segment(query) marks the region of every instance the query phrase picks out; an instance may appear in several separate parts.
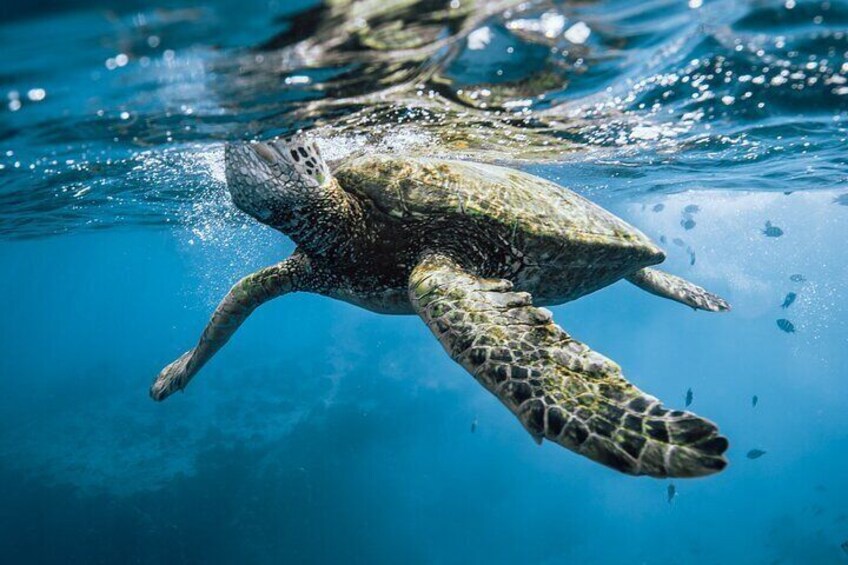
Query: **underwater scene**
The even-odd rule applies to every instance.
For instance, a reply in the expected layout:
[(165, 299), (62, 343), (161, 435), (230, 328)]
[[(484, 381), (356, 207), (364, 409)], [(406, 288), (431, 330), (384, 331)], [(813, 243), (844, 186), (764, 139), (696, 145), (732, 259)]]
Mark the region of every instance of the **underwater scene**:
[(0, 509), (0, 562), (12, 564), (530, 563), (535, 564), (848, 564), (848, 1), (796, 0), (164, 0), (5, 0), (0, 8)]

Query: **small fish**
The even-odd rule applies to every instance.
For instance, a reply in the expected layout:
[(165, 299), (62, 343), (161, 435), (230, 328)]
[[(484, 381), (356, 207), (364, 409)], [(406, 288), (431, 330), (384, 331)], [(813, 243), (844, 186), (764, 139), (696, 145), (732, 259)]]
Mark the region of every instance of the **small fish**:
[(658, 213), (664, 210), (665, 206), (665, 205), (661, 203), (657, 203), (659, 204), (654, 205), (652, 209), (653, 212)]
[(785, 297), (785, 298), (781, 307), (784, 309), (788, 308), (790, 305), (794, 303), (797, 297), (797, 294), (793, 292), (789, 292)]
[(834, 203), (845, 206), (848, 206), (848, 193), (845, 193), (834, 198)]
[(801, 274), (794, 274), (789, 277), (789, 279), (793, 282), (798, 282), (798, 283), (807, 281), (806, 280), (806, 278)]
[(673, 241), (674, 244), (681, 247), (685, 245), (685, 243), (682, 239), (678, 238), (674, 238)]
[(471, 433), (475, 433), (477, 428), (478, 422), (478, 421), (476, 418), (472, 421), (471, 426)]
[(681, 221), (681, 225), (685, 230), (689, 230), (693, 229), (696, 225), (696, 224), (695, 220), (690, 217), (686, 217)]
[(662, 244), (666, 244), (667, 243), (667, 239), (665, 235), (661, 235), (659, 239)]
[(750, 459), (754, 460), (759, 458), (766, 454), (766, 451), (758, 449), (752, 449), (746, 455), (748, 459)]
[(699, 212), (700, 211), (700, 207), (699, 206), (694, 204), (690, 204), (685, 207), (683, 211), (686, 214), (694, 214)]
[(795, 327), (793, 323), (786, 319), (779, 319), (775, 322), (779, 328), (786, 333), (796, 333)]
[(687, 391), (685, 398), (685, 406), (688, 407), (692, 404), (693, 398), (693, 392), (691, 388), (690, 387)]
[(673, 483), (668, 485), (667, 490), (667, 502), (670, 504), (676, 496), (677, 492), (676, 487)]
[(848, 554), (848, 540), (847, 540), (840, 545), (842, 546), (840, 546), (845, 553)]
[(694, 266), (696, 261), (696, 257), (695, 252), (691, 247), (687, 247), (687, 252), (689, 256), (690, 260), (690, 266)]
[(771, 221), (766, 221), (765, 228), (762, 233), (768, 237), (774, 237), (774, 238), (782, 236), (784, 233), (782, 229), (772, 224)]
[(753, 395), (752, 400), (752, 407), (756, 407), (758, 403), (759, 400), (758, 395)]

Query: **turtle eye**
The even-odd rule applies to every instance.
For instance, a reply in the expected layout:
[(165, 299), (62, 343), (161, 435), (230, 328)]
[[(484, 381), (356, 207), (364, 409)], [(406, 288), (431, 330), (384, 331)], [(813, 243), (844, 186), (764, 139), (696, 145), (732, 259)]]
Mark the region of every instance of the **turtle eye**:
[(253, 145), (254, 152), (269, 164), (274, 164), (279, 158), (268, 146), (262, 143), (257, 143)]

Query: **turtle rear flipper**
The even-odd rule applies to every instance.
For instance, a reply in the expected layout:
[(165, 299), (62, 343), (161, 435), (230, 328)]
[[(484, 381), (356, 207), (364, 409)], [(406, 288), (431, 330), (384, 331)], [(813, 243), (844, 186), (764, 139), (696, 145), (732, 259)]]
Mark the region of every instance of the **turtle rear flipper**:
[(720, 297), (684, 279), (657, 269), (649, 268), (644, 268), (627, 277), (628, 281), (640, 288), (655, 295), (682, 303), (696, 309), (718, 312), (731, 310), (729, 303)]
[(624, 378), (618, 365), (575, 340), (553, 322), (550, 312), (532, 306), (529, 294), (510, 291), (512, 285), (508, 281), (482, 279), (466, 271), (451, 259), (443, 255), (431, 254), (423, 259), (411, 273), (409, 291), (413, 306), (450, 355), (513, 412), (536, 440), (547, 439), (624, 473), (657, 477), (697, 477), (721, 471), (727, 463), (723, 455), (729, 444), (714, 424), (689, 412), (667, 410), (654, 398), (645, 394)]

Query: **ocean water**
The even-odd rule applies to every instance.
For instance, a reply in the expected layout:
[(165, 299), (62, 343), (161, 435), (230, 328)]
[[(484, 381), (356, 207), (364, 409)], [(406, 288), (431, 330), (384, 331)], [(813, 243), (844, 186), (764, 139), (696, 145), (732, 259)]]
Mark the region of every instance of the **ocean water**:
[[(848, 563), (848, 335), (848, 2), (685, 0), (547, 2), (386, 2), (322, 7), (306, 0), (211, 0), (167, 3), (58, 0), (0, 6), (0, 464), (0, 560), (4, 563), (733, 563)], [(417, 316), (382, 316), (313, 295), (292, 294), (260, 307), (184, 392), (159, 404), (146, 393), (157, 371), (194, 343), (219, 298), (239, 278), (292, 252), (292, 241), (237, 211), (227, 197), (222, 156), (225, 142), (308, 130), (332, 160), (362, 150), (433, 154), (509, 164), (556, 181), (611, 210), (660, 242), (669, 255), (664, 267), (727, 298), (734, 310), (724, 314), (699, 313), (621, 283), (552, 310), (557, 321), (575, 337), (618, 362), (636, 385), (680, 409), (691, 389), (693, 411), (716, 422), (730, 441), (728, 468), (708, 478), (671, 481), (625, 476), (547, 442), (538, 447), (507, 410), (448, 357)]]

